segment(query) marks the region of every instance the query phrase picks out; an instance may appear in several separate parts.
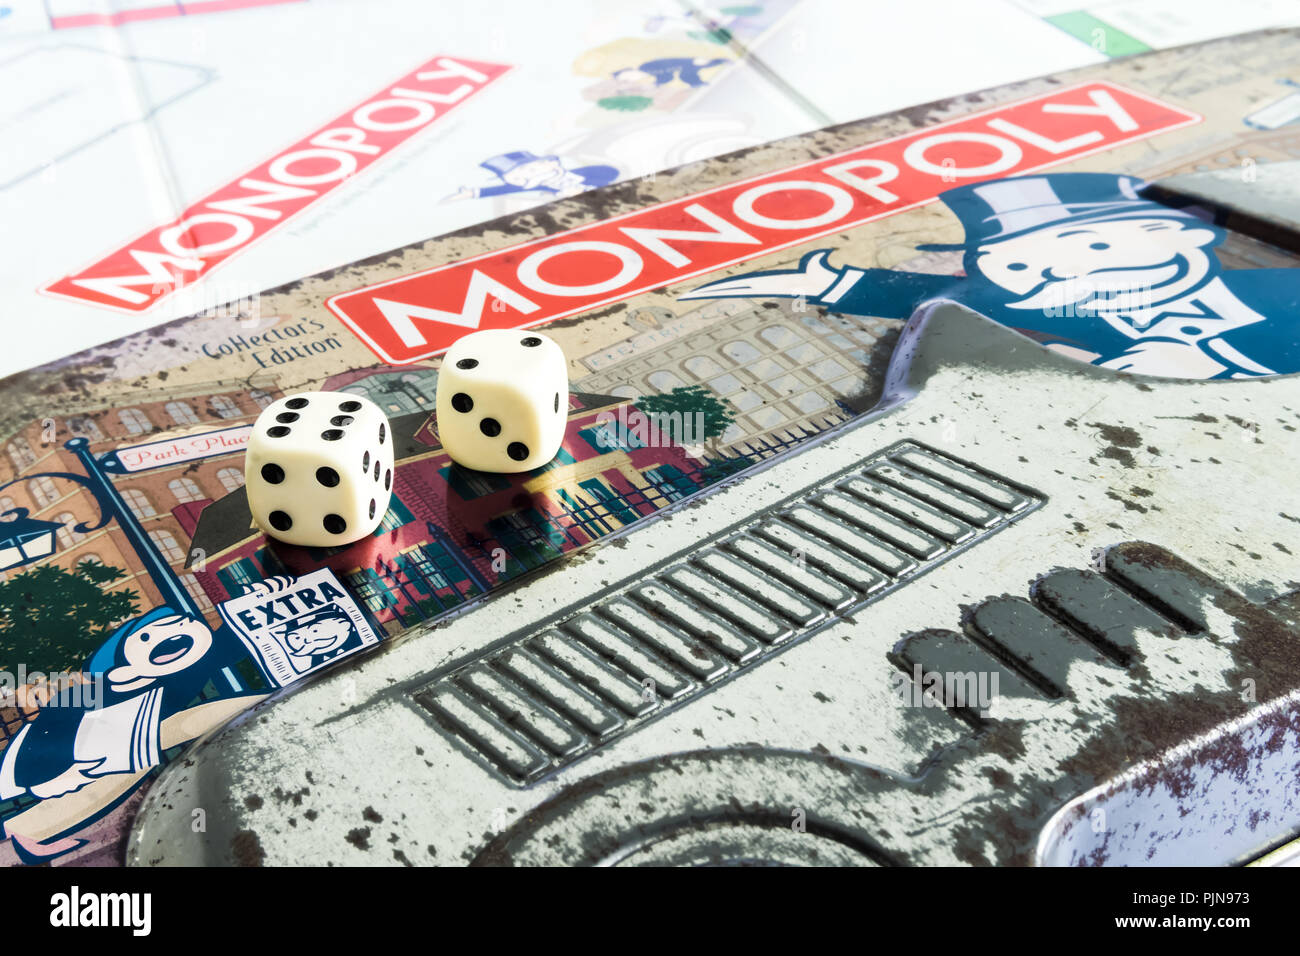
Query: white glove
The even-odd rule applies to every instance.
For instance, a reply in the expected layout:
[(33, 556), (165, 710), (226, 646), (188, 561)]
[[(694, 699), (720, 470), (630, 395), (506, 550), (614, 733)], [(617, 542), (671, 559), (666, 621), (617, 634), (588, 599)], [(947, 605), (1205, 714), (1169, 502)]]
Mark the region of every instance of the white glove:
[(1209, 379), (1227, 368), (1194, 345), (1178, 341), (1158, 340), (1136, 342), (1133, 347), (1115, 358), (1098, 364), (1102, 367), (1139, 374), (1143, 374), (1198, 379)]
[(830, 290), (840, 278), (842, 272), (827, 265), (826, 258), (831, 250), (818, 250), (803, 257), (798, 269), (751, 273), (706, 284), (680, 296), (679, 300), (732, 297), (805, 297), (814, 298)]

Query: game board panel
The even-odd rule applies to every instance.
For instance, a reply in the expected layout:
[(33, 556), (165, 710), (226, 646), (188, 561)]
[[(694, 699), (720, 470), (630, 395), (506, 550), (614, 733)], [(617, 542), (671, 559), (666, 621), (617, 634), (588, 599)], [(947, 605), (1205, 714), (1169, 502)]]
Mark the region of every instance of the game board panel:
[[(212, 308), (320, 269), (617, 180), (816, 127), (820, 122), (766, 79), (740, 83), (737, 94), (717, 105), (696, 101), (722, 74), (749, 71), (744, 48), (791, 5), (787, 0), (747, 5), (744, 13), (698, 22), (674, 2), (479, 6), (447, 16), (425, 3), (404, 0), (379, 4), (282, 4), (234, 9), (218, 14), (128, 20), (114, 28), (90, 26), (0, 41), (0, 67), (25, 93), (6, 107), (12, 145), (0, 160), (0, 193), (26, 240), (0, 263), (4, 309), (58, 325), (59, 340), (31, 336), (5, 357), (5, 373), (54, 360), (72, 343), (83, 348), (174, 317)], [(310, 191), (292, 213), (254, 221), (255, 230), (236, 230), (205, 203), (247, 194), (245, 176), (266, 183), (270, 165), (330, 126), (349, 126), (357, 111), (390, 95), (401, 82), (423, 97), (424, 116), (393, 106), (370, 117), (369, 144), (350, 152), (358, 167), (332, 178), (325, 153), (280, 170), (289, 187)], [(103, 277), (105, 260), (140, 268), (133, 253), (165, 255), (145, 298), (96, 295), (78, 283)], [(440, 57), (492, 66), (464, 95), (453, 81), (412, 77)], [(180, 249), (217, 247), (198, 268)], [(158, 237), (171, 225), (181, 226), (169, 244)], [(29, 100), (57, 104), (35, 114)]]
[[(787, 0), (713, 8), (658, 2), (596, 5), (436, 7), (410, 0), (360, 4), (332, 3), (70, 4), (56, 7), (34, 2), (0, 6), (0, 72), (19, 93), (5, 109), (10, 134), (0, 164), (0, 189), (12, 235), (21, 235), (0, 260), (1, 308), (59, 328), (58, 336), (25, 336), (0, 359), (0, 372), (16, 371), (141, 328), (255, 294), (258, 290), (371, 253), (526, 208), (610, 180), (632, 178), (824, 125), (1098, 59), (1104, 53), (1003, 4), (909, 3), (882, 21), (872, 7), (795, 4)], [(144, 231), (164, 227), (261, 163), (268, 164), (322, 123), (381, 95), (388, 83), (437, 54), (511, 66), (510, 72), (451, 115), (441, 117), (294, 215), (253, 231), (211, 277), (182, 270), (148, 312), (134, 313), (137, 303), (97, 301), (61, 284), (57, 299), (40, 292), (61, 279), (74, 281), (106, 256), (126, 256)], [(824, 63), (854, 61), (858, 52), (842, 38), (886, 33), (893, 41), (872, 58), (884, 81), (847, 83)], [(1203, 35), (1268, 21), (1265, 15), (1234, 10), (1232, 21), (1206, 20), (1208, 9), (1179, 13)], [(684, 57), (719, 64), (685, 72), (661, 69), (616, 81), (613, 74)], [(543, 161), (529, 189), (503, 188), (532, 157)], [(978, 46), (964, 40), (972, 27), (997, 19), (1002, 29)], [(1283, 123), (1295, 108), (1281, 106), (1260, 119)], [(935, 24), (948, 29), (949, 47), (938, 49)], [(36, 122), (32, 97), (45, 104)], [(1177, 39), (1147, 37), (1154, 47)], [(321, 67), (347, 61), (346, 70)]]
[[(1104, 61), (1105, 55), (1009, 2), (980, 3), (946, 2), (895, 5), (839, 4), (813, 1), (800, 4), (756, 43), (752, 53), (819, 112), (826, 124), (845, 122), (951, 96), (972, 89), (991, 87)], [(850, 62), (860, 55), (863, 36), (925, 37), (924, 46), (890, 42), (875, 47), (852, 83), (843, 82), (843, 72), (826, 67), (829, 63)], [(997, 30), (987, 30), (989, 24), (997, 22)]]
[[(1240, 547), (1252, 563), (1239, 568), (1193, 526), (1170, 537), (1160, 487), (1178, 491), (1210, 457), (1247, 473), (1256, 442), (1294, 443), (1286, 397), (1242, 408), (1296, 367), (1294, 253), (1216, 225), (1212, 212), (1152, 201), (1140, 181), (1255, 150), (1263, 161), (1295, 158), (1289, 129), (1261, 132), (1243, 121), (1294, 69), (1295, 35), (1279, 31), (1107, 64), (809, 134), (587, 193), (349, 264), (261, 294), (258, 309), (178, 320), (0, 382), (7, 472), (0, 502), (15, 523), (2, 590), (43, 597), (22, 611), (41, 623), (6, 649), (73, 689), (131, 663), (132, 637), (143, 625), (211, 637), (212, 654), (152, 706), (130, 694), (115, 702), (144, 735), (104, 757), (130, 768), (86, 782), (59, 754), (15, 742), (52, 712), (34, 691), (5, 714), (8, 742), (0, 761), (12, 858), (72, 862), (115, 852), (86, 827), (127, 818), (120, 805), (157, 766), (136, 756), (155, 745), (165, 763), (191, 739), (290, 685), (310, 689), (270, 709), (370, 701), (369, 676), (423, 697), (383, 711), (438, 725), (448, 786), (525, 788), (536, 799), (575, 778), (689, 749), (710, 700), (726, 740), (741, 699), (795, 662), (810, 693), (844, 701), (819, 742), (803, 737), (777, 697), (763, 704), (768, 738), (784, 750), (837, 749), (868, 713), (883, 722), (851, 757), (908, 776), (931, 749), (962, 739), (945, 716), (882, 715), (887, 690), (836, 670), (838, 644), (814, 637), (768, 658), (745, 633), (703, 673), (662, 672), (655, 685), (719, 680), (754, 659), (735, 679), (597, 747), (560, 723), (546, 725), (558, 757), (594, 750), (577, 763), (516, 763), (514, 784), (494, 765), (510, 736), (488, 722), (467, 733), (446, 727), (483, 717), (473, 682), (511, 663), (483, 658), (496, 627), (529, 629), (520, 665), (573, 671), (581, 645), (532, 646), (548, 613), (560, 624), (622, 580), (601, 570), (626, 551), (631, 574), (683, 573), (702, 604), (733, 623), (766, 549), (693, 577), (697, 543), (742, 533), (758, 515), (835, 476), (867, 485), (816, 496), (823, 513), (791, 521), (821, 549), (820, 567), (876, 568), (899, 549), (931, 562), (944, 541), (1011, 509), (1009, 490), (1048, 504), (992, 535), (965, 551), (850, 617), (831, 616), (862, 597), (841, 588), (838, 600), (795, 571), (766, 571), (843, 628), (862, 622), (879, 674), (890, 674), (887, 650), (910, 629), (956, 627), (912, 596), (938, 583), (944, 608), (981, 599), (994, 567), (1008, 594), (1054, 566), (1080, 567), (1092, 549), (1145, 538), (1217, 576), (1258, 605), (1294, 584), (1280, 518), (1256, 514)], [(252, 528), (242, 490), (241, 450), (257, 411), (283, 393), (322, 388), (367, 394), (389, 414), (397, 453), (394, 506), (376, 536), (338, 551), (277, 546)], [(464, 472), (446, 458), (431, 411), (441, 346), (465, 328), (448, 317), (488, 327), (543, 323), (570, 360), (569, 428), (562, 454), (548, 467), (517, 477)], [(1116, 344), (1116, 324), (1074, 311), (1016, 310), (991, 292), (1015, 283), (971, 253), (1031, 235), (1035, 248), (1053, 248), (1063, 223), (1109, 239), (1152, 224), (1179, 248), (1204, 302), (1176, 298)], [(938, 299), (957, 300), (1023, 332), (952, 334), (945, 342), (969, 342), (971, 370), (948, 373), (932, 396), (906, 374), (921, 325), (904, 321)], [(344, 643), (288, 672), (267, 667), (263, 623), (280, 632), (297, 588), (331, 589)], [(1112, 374), (1142, 361), (1178, 378), (1247, 376), (1264, 380), (1161, 387), (1159, 439), (1144, 443), (1133, 403), (1091, 416), (1112, 386), (1143, 395), (1158, 385)], [(598, 731), (616, 702), (574, 693), (572, 680), (551, 690)], [(634, 637), (626, 654), (659, 655), (664, 635), (593, 610), (596, 619)], [(393, 649), (369, 656), (312, 692), (314, 675), (378, 642)], [(1056, 506), (1087, 481), (1091, 511), (1081, 530)], [(1212, 386), (1215, 422), (1164, 411), (1199, 394)], [(275, 751), (270, 773), (300, 774), (305, 737)], [(70, 620), (56, 594), (96, 593), (94, 620)], [(1071, 450), (1070, 468), (1042, 448), (1022, 462), (1014, 444), (1026, 436)], [(1004, 417), (1046, 395), (1060, 396), (1037, 425)], [(628, 687), (607, 656), (581, 686)], [(896, 470), (846, 478), (841, 472), (878, 454)], [(705, 225), (714, 238), (664, 245), (668, 230)], [(375, 752), (332, 722), (331, 747)], [(1011, 668), (1051, 697), (1052, 676)], [(1126, 243), (1113, 255), (1146, 256), (1158, 242)], [(979, 374), (1004, 367), (995, 403)], [(634, 600), (653, 604), (681, 587), (679, 579)], [(883, 442), (893, 409), (911, 430)], [(561, 254), (606, 256), (566, 271)], [(898, 170), (885, 184), (846, 174)], [(894, 460), (902, 437), (923, 457)], [(927, 155), (929, 150), (964, 141), (979, 148)], [(300, 853), (291, 840), (271, 851), (278, 860)], [(374, 350), (408, 348), (389, 365)], [(626, 242), (643, 241), (634, 273)], [(831, 514), (860, 536), (846, 543)], [(483, 704), (500, 717), (510, 696)]]

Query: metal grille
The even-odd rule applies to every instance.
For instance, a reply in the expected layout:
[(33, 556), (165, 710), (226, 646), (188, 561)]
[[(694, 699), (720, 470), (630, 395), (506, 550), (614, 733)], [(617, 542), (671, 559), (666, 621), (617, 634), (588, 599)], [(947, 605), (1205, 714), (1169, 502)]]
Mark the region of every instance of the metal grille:
[(438, 725), (515, 785), (527, 785), (819, 631), (835, 618), (858, 609), (1019, 518), (1042, 502), (1042, 496), (1007, 479), (910, 442), (902, 442), (684, 559), (596, 600), (579, 614), (554, 623), (482, 658), (458, 666), (412, 694)]

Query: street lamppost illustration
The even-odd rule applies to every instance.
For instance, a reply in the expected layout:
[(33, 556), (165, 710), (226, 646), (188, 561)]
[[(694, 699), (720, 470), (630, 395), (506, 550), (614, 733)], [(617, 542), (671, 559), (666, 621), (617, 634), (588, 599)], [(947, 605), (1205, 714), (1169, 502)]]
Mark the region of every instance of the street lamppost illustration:
[(28, 509), (19, 507), (2, 513), (6, 515), (16, 515), (14, 519), (6, 521), (1, 526), (3, 535), (0, 539), (0, 571), (5, 571), (36, 561), (53, 553), (55, 549), (55, 534), (61, 524), (28, 517)]
[[(86, 473), (52, 472), (20, 476), (0, 486), (2, 491), (16, 484), (42, 478), (67, 480), (89, 490), (99, 510), (98, 520), (81, 522), (73, 526), (73, 532), (84, 534), (99, 530), (115, 520), (161, 595), (163, 603), (198, 619), (203, 616), (196, 603), (155, 548), (147, 533), (112, 483), (103, 467), (90, 451), (88, 439), (77, 437), (66, 442), (64, 447), (76, 454)], [(16, 517), (0, 524), (0, 571), (25, 566), (53, 554), (56, 549), (56, 532), (61, 524), (29, 517), (29, 509), (18, 507), (3, 513)]]

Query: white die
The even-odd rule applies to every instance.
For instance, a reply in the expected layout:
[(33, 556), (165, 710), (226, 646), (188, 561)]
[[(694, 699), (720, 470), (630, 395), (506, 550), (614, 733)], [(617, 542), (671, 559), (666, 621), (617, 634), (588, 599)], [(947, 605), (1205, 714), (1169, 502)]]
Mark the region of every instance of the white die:
[(462, 336), (446, 353), (438, 376), (436, 405), (438, 434), (444, 449), (458, 464), (474, 470), (508, 473), (532, 470), (552, 460), (563, 442), (568, 415), (568, 384), (566, 360), (560, 347), (551, 339), (532, 330), (486, 330)]
[(252, 516), (266, 534), (291, 544), (320, 547), (348, 544), (374, 531), (387, 512), (393, 481), (394, 451), (388, 420), (378, 406), (362, 396), (339, 392), (305, 392), (281, 398), (264, 409), (254, 424), (245, 457), (246, 495)]

